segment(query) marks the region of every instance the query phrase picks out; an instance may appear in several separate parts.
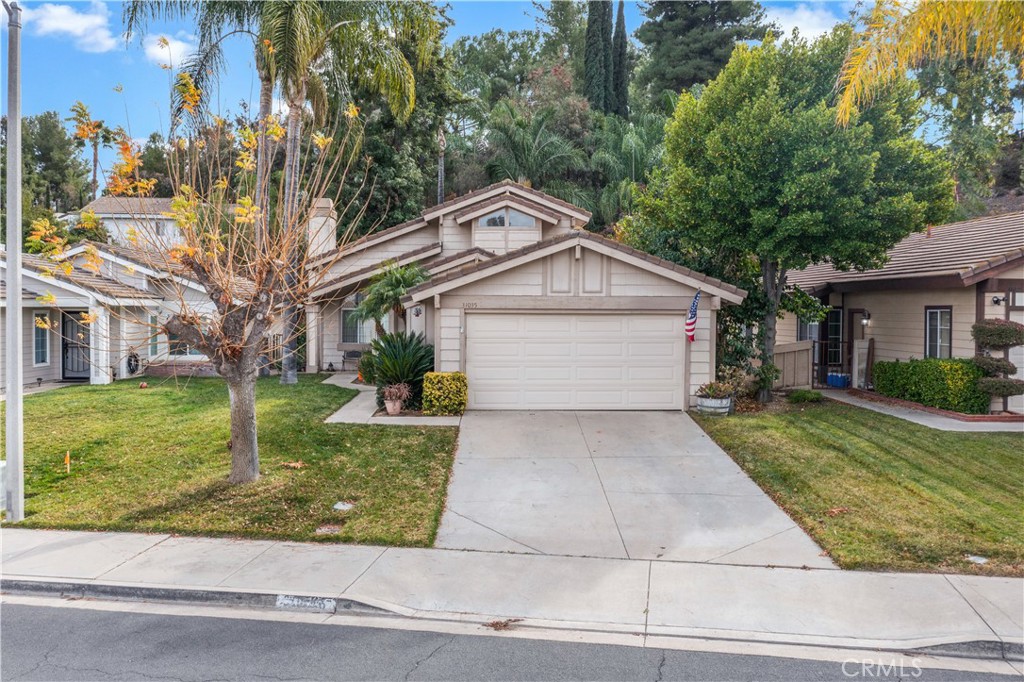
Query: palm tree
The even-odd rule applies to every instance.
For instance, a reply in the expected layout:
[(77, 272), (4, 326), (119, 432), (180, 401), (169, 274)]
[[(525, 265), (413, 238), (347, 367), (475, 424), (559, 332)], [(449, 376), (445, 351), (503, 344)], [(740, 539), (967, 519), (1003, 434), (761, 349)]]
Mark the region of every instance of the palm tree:
[[(281, 229), (287, 231), (298, 229), (299, 168), (303, 117), (306, 104), (310, 103), (314, 118), (321, 119), (327, 109), (329, 89), (325, 79), (339, 75), (342, 87), (349, 82), (364, 84), (384, 96), (399, 119), (406, 119), (415, 105), (415, 72), (400, 47), (404, 44), (412, 45), (419, 67), (427, 66), (440, 32), (436, 8), (424, 1), (379, 0), (374, 2), (325, 2), (321, 0), (281, 0), (264, 4), (260, 30), (261, 44), (266, 45), (269, 68), (289, 107), (286, 136), (284, 174), (284, 200), (280, 219)], [(299, 301), (291, 301), (286, 307), (283, 319), (286, 346), (282, 361), (281, 384), (297, 383), (296, 357)], [(293, 257), (289, 277), (300, 277), (297, 252)]]
[(397, 319), (403, 317), (404, 309), (401, 302), (408, 290), (430, 279), (430, 274), (418, 264), (399, 265), (394, 261), (373, 277), (356, 309), (356, 318), (362, 321), (373, 319), (378, 337), (386, 333), (381, 320), (392, 311)]
[(877, 0), (867, 23), (867, 29), (859, 35), (845, 62), (839, 78), (840, 93), (837, 108), (837, 119), (845, 126), (856, 106), (868, 102), (877, 91), (900, 76), (929, 59), (942, 57), (985, 58), (1007, 56), (1019, 61), (1020, 68), (1024, 68), (1024, 3), (1017, 0)]
[(596, 133), (597, 148), (591, 158), (591, 167), (600, 172), (604, 178), (595, 203), (596, 223), (610, 225), (631, 208), (634, 188), (646, 181), (649, 175), (660, 162), (664, 147), (664, 118), (656, 114), (648, 113), (634, 116), (631, 120), (610, 116), (605, 118), (603, 127)]
[(486, 168), (493, 181), (509, 179), (540, 190), (548, 181), (558, 179), (570, 171), (582, 168), (585, 162), (583, 152), (566, 139), (547, 127), (554, 112), (543, 110), (530, 116), (522, 114), (506, 99), (496, 105), (491, 117), (487, 141), (494, 155)]

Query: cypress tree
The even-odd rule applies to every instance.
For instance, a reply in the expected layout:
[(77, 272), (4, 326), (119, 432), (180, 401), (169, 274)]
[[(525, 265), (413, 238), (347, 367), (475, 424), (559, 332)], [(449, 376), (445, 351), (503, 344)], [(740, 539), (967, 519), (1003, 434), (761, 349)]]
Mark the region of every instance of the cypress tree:
[(603, 0), (592, 0), (588, 2), (584, 60), (584, 93), (593, 108), (602, 111), (606, 110), (606, 83), (605, 54), (602, 39), (602, 30), (604, 23), (604, 7), (607, 3)]
[(613, 6), (611, 1), (603, 2), (603, 20), (601, 37), (605, 68), (605, 113), (612, 113), (616, 107), (616, 95), (614, 89), (614, 64), (612, 40), (613, 26)]
[(624, 14), (624, 0), (619, 0), (616, 22), (614, 32), (612, 49), (613, 57), (613, 93), (612, 104), (609, 108), (614, 113), (624, 118), (628, 118), (627, 39)]

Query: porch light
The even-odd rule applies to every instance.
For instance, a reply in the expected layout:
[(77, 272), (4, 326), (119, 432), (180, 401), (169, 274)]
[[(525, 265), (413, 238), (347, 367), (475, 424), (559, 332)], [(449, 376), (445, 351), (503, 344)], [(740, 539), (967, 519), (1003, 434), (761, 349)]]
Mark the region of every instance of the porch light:
[(869, 312), (864, 312), (862, 317), (861, 319), (861, 323), (862, 327), (866, 327), (870, 324), (869, 323), (871, 317)]
[(412, 311), (414, 317), (420, 317), (423, 313), (423, 311), (422, 306), (416, 306)]
[(999, 296), (997, 295), (992, 297), (992, 304), (998, 306), (1003, 304), (1007, 300), (1007, 296)]

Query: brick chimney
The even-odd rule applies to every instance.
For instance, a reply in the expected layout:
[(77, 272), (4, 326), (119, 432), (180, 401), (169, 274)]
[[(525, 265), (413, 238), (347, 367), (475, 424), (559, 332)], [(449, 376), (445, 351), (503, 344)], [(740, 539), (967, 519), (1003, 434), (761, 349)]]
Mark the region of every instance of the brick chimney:
[(335, 249), (337, 245), (336, 231), (337, 227), (337, 217), (332, 200), (325, 198), (320, 198), (313, 201), (309, 214), (307, 225), (307, 258), (314, 258)]

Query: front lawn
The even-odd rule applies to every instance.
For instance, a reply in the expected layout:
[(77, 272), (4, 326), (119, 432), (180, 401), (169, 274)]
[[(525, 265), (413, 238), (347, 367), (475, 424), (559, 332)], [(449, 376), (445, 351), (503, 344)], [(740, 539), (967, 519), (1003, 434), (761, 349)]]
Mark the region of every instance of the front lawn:
[[(939, 431), (863, 409), (827, 401), (820, 404), (720, 418), (695, 417), (709, 435), (844, 568), (855, 569), (953, 572), (1024, 576), (1024, 438), (1018, 433), (964, 433)], [(988, 558), (984, 566), (967, 561), (967, 554)]]
[[(225, 483), (229, 468), (228, 390), (220, 379), (146, 379), (151, 387), (140, 390), (138, 381), (122, 381), (109, 386), (70, 387), (29, 396), (25, 399), (26, 477), (26, 527), (136, 531), (424, 546), (432, 545), (442, 511), (456, 440), (456, 428), (324, 424), (322, 420), (353, 397), (356, 391), (322, 383), (323, 376), (302, 376), (297, 386), (280, 386), (276, 377), (259, 380), (257, 402), (262, 475), (256, 483), (233, 487)], [(340, 500), (356, 505), (348, 512), (333, 511), (332, 506)], [(341, 532), (318, 536), (317, 528), (335, 525)], [(63, 459), (70, 450), (71, 472), (67, 473)]]

